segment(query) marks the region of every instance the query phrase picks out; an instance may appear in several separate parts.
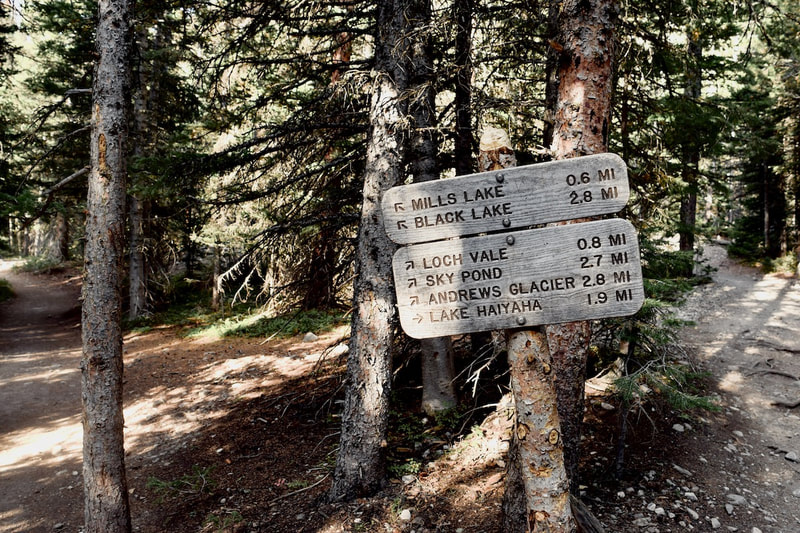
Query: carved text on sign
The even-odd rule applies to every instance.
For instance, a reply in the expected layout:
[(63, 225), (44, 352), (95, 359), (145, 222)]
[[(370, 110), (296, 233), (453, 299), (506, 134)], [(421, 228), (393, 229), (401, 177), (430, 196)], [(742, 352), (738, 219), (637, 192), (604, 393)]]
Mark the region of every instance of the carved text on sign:
[(638, 244), (634, 227), (624, 219), (608, 219), (599, 221), (412, 245), (399, 249), (394, 256), (393, 264), (401, 323), (405, 331), (412, 337), (423, 338), (489, 330), (628, 315), (637, 312), (644, 300)]
[(392, 240), (401, 244), (425, 242), (501, 230), (520, 228), (552, 222), (615, 213), (624, 207), (630, 195), (626, 164), (615, 154), (599, 154), (571, 159), (518, 167), (442, 180), (431, 181), (392, 188), (383, 196), (382, 207), (387, 233)]

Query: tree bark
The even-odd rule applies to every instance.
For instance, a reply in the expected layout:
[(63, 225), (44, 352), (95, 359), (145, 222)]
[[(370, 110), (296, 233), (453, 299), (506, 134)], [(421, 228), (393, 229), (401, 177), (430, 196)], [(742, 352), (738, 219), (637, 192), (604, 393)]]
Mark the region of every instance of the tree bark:
[(147, 275), (145, 257), (145, 229), (146, 219), (143, 201), (138, 195), (131, 195), (129, 202), (129, 224), (130, 228), (129, 259), (129, 319), (134, 320), (144, 315), (147, 311)]
[(97, 36), (98, 59), (94, 74), (91, 150), (91, 169), (88, 192), (82, 316), (83, 354), (81, 363), (84, 437), (83, 444), (83, 470), (85, 501), (85, 532), (90, 533), (130, 532), (131, 526), (124, 458), (122, 395), (123, 381), (122, 338), (121, 325), (126, 183), (127, 173), (126, 149), (130, 90), (131, 22), (133, 2), (126, 0), (100, 0)]
[[(145, 157), (154, 137), (153, 113), (156, 109), (161, 86), (159, 72), (163, 64), (163, 60), (152, 59), (148, 52), (153, 49), (160, 50), (163, 46), (166, 30), (163, 23), (156, 22), (155, 34), (151, 36), (149, 26), (141, 26), (136, 33), (137, 56), (139, 60), (133, 95), (134, 107), (132, 145), (131, 154), (134, 159)], [(147, 311), (148, 278), (146, 244), (150, 231), (148, 222), (150, 202), (141, 191), (141, 179), (135, 188), (129, 199), (129, 228), (130, 234), (128, 275), (129, 273), (129, 318), (133, 320), (145, 315)]]
[[(413, 130), (410, 137), (409, 160), (414, 183), (439, 179), (439, 168), (437, 161), (439, 146), (435, 133), (436, 125), (436, 96), (431, 35), (431, 0), (411, 0), (408, 18), (412, 28), (410, 40), (410, 68), (409, 93), (413, 95), (408, 109), (413, 122)], [(423, 391), (422, 396), (422, 409), (430, 415), (452, 408), (457, 402), (454, 384), (455, 376), (454, 354), (450, 337), (431, 338), (420, 341)]]
[(472, 77), (473, 73), (472, 58), (472, 22), (475, 0), (455, 0), (455, 17), (457, 26), (455, 40), (455, 69), (456, 67), (454, 98), (455, 116), (455, 131), (454, 154), (456, 175), (464, 175), (473, 173), (473, 150), (474, 140), (472, 126)]
[[(477, 160), (478, 172), (486, 172), (516, 166), (516, 157), (510, 141), (505, 131), (497, 128), (488, 127), (484, 129), (479, 145), (479, 154)], [(475, 359), (481, 359), (494, 350), (491, 332), (475, 332), (470, 334), (472, 354)]]
[[(680, 200), (679, 249), (683, 251), (693, 251), (695, 246), (695, 232), (697, 213), (697, 198), (700, 154), (698, 145), (691, 139), (687, 139), (687, 144), (684, 155), (684, 164), (682, 172), (682, 177), (686, 184), (686, 188)], [(688, 100), (696, 101), (701, 97), (702, 79), (701, 63), (702, 57), (702, 47), (700, 41), (700, 25), (697, 1), (692, 1), (690, 5), (690, 19), (687, 29), (688, 50), (685, 95)], [(688, 277), (692, 276), (692, 270), (688, 270), (683, 274)]]
[[(558, 47), (562, 49), (559, 60), (558, 79), (558, 95), (556, 107), (552, 151), (557, 160), (607, 151), (611, 108), (615, 27), (619, 12), (618, 0), (569, 0), (564, 3), (558, 24), (559, 30)], [(572, 490), (577, 492), (585, 374), (591, 330), (588, 321), (547, 326), (548, 339), (554, 368), (566, 464)]]
[[(511, 533), (526, 533), (530, 531), (569, 532), (574, 531), (575, 525), (571, 512), (567, 472), (564, 468), (563, 450), (559, 430), (560, 423), (556, 403), (556, 397), (546, 336), (542, 327), (527, 331), (506, 331), (506, 337), (511, 391), (515, 409), (514, 429), (510, 449), (503, 504), (504, 531)], [(516, 158), (506, 133), (501, 129), (487, 128), (481, 137), (479, 163), (483, 170), (494, 170), (516, 166)]]
[(333, 501), (347, 500), (376, 492), (385, 482), (385, 463), (392, 352), (397, 324), (396, 299), (392, 276), (392, 255), (396, 248), (386, 234), (380, 208), (381, 195), (404, 178), (404, 124), (408, 108), (402, 96), (408, 85), (404, 60), (407, 55), (405, 37), (407, 1), (399, 0), (383, 0), (377, 6), (377, 27), (373, 94), (370, 109), (370, 135), (368, 142), (363, 191), (363, 200), (356, 258), (356, 279), (354, 283), (354, 312), (347, 370), (347, 386), (339, 451), (329, 498)]
[[(515, 409), (515, 420), (510, 451), (509, 470), (504, 501), (504, 532), (509, 533), (548, 532), (572, 532), (577, 529), (570, 505), (569, 482), (565, 468), (558, 410), (547, 338), (542, 328), (529, 331), (515, 331), (507, 333), (508, 356), (511, 378), (511, 388)], [(513, 489), (520, 491), (515, 494), (508, 494)]]
[(548, 13), (546, 31), (546, 36), (549, 45), (547, 49), (545, 65), (545, 112), (543, 132), (543, 146), (548, 147), (552, 145), (555, 125), (554, 116), (558, 98), (558, 66), (559, 56), (557, 38), (558, 40), (558, 22), (560, 1), (555, 0), (548, 0)]

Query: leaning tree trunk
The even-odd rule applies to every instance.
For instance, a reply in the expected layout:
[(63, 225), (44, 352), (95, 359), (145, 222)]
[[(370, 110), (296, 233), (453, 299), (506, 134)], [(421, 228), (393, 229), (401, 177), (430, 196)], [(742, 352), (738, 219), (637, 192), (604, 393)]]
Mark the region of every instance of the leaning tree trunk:
[(363, 191), (363, 201), (358, 239), (354, 293), (355, 305), (347, 370), (347, 386), (339, 451), (329, 498), (334, 501), (346, 500), (375, 492), (385, 482), (385, 459), (388, 418), (392, 352), (397, 324), (396, 302), (391, 263), (395, 245), (388, 239), (380, 209), (380, 202), (384, 192), (402, 180), (404, 155), (403, 123), (406, 118), (406, 105), (402, 96), (407, 86), (405, 64), (405, 2), (401, 0), (384, 0), (377, 5), (377, 27), (373, 94), (369, 113), (371, 128), (368, 142)]
[[(611, 107), (615, 25), (619, 11), (618, 0), (569, 0), (564, 3), (558, 22), (559, 31), (558, 46), (562, 49), (558, 72), (558, 94), (554, 120), (552, 152), (557, 159), (607, 152)], [(547, 330), (558, 396), (558, 406), (565, 452), (565, 460), (573, 493), (577, 490), (580, 453), (580, 440), (583, 412), (585, 371), (591, 332), (588, 321), (548, 326)]]
[(133, 2), (126, 0), (100, 0), (97, 38), (98, 58), (94, 74), (91, 146), (91, 168), (87, 206), (86, 241), (84, 269), (82, 324), (83, 329), (82, 386), (84, 440), (83, 445), (83, 471), (85, 498), (85, 532), (90, 533), (130, 532), (131, 526), (124, 460), (122, 395), (123, 373), (121, 321), (126, 185), (126, 149), (130, 88), (131, 22)]

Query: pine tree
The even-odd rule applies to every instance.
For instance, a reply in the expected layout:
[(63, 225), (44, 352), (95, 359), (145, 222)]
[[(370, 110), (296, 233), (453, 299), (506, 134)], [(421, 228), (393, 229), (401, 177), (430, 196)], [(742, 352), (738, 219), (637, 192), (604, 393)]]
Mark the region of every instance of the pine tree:
[(126, 533), (132, 530), (125, 467), (122, 397), (123, 380), (122, 339), (122, 292), (127, 164), (127, 140), (131, 83), (130, 65), (131, 59), (133, 2), (100, 0), (96, 36), (98, 60), (95, 68), (92, 99), (91, 168), (87, 205), (86, 246), (84, 265), (82, 320), (83, 354), (81, 363), (83, 412), (83, 468), (86, 531), (92, 533)]
[(406, 133), (403, 124), (407, 119), (407, 100), (401, 97), (408, 86), (406, 66), (409, 3), (403, 0), (383, 0), (377, 4), (373, 92), (370, 114), (371, 129), (367, 149), (361, 220), (359, 231), (354, 301), (355, 305), (347, 369), (347, 391), (342, 419), (342, 432), (333, 483), (328, 496), (334, 501), (345, 500), (375, 492), (385, 481), (385, 463), (392, 353), (397, 325), (396, 303), (391, 264), (395, 246), (387, 237), (380, 212), (380, 199), (384, 191), (400, 182), (404, 176)]

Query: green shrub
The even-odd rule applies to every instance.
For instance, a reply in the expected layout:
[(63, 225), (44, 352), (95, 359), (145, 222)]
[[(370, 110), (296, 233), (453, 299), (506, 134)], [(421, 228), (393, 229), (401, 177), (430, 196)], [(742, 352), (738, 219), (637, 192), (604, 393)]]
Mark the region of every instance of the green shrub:
[(63, 270), (65, 266), (64, 264), (51, 258), (45, 257), (36, 256), (32, 257), (28, 257), (21, 265), (15, 267), (16, 270), (29, 273), (38, 274), (47, 274), (57, 272)]
[(274, 317), (261, 317), (254, 321), (229, 330), (225, 335), (234, 336), (259, 337), (288, 337), (307, 332), (322, 332), (330, 330), (345, 323), (345, 317), (340, 311), (320, 310), (310, 310), (285, 313)]
[(195, 494), (208, 493), (212, 492), (215, 485), (215, 481), (211, 477), (214, 467), (207, 467), (203, 468), (195, 464), (192, 468), (192, 472), (174, 480), (163, 480), (155, 477), (151, 477), (147, 479), (146, 487), (155, 493), (159, 502), (163, 502), (165, 499), (183, 494)]
[(4, 279), (0, 279), (0, 302), (2, 302), (13, 298), (14, 294), (10, 282)]

